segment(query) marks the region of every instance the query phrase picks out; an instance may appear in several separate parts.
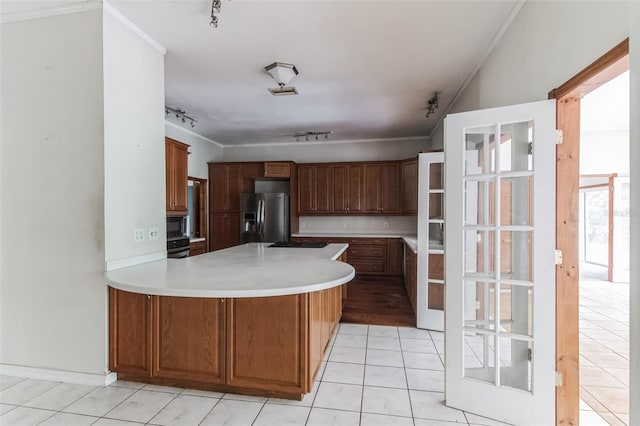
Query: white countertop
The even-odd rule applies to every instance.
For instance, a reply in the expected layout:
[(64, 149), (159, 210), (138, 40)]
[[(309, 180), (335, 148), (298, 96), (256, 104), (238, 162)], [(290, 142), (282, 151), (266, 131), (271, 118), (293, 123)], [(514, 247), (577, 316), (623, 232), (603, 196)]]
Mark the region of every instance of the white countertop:
[(347, 263), (335, 261), (347, 248), (348, 244), (330, 244), (323, 248), (269, 248), (270, 243), (252, 243), (182, 259), (165, 259), (106, 272), (106, 276), (111, 286), (117, 289), (136, 293), (169, 296), (230, 298), (276, 296), (305, 293), (327, 289), (349, 282), (355, 275), (355, 269)]
[(418, 250), (418, 243), (417, 236), (413, 235), (415, 236), (406, 236), (402, 237), (403, 240), (406, 244), (413, 252), (415, 254), (417, 254)]
[(203, 237), (199, 237), (201, 238), (192, 238), (190, 239), (190, 243), (194, 243), (198, 242), (205, 241), (205, 238)]

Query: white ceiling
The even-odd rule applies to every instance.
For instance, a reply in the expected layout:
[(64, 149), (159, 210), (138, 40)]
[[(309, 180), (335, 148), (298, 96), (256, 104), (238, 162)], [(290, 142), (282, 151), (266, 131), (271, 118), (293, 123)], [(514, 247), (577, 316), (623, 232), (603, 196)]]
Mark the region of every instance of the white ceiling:
[[(332, 131), (331, 140), (367, 140), (428, 136), (446, 108), (485, 55), (517, 4), (517, 0), (487, 1), (424, 0), (420, 1), (390, 0), (367, 1), (295, 0), (223, 0), (218, 29), (209, 27), (211, 1), (111, 0), (111, 5), (167, 49), (165, 61), (166, 106), (183, 109), (198, 121), (194, 131), (224, 145), (293, 142), (292, 133), (311, 131)], [(266, 89), (278, 86), (263, 68), (275, 61), (293, 63), (301, 73), (288, 84), (297, 87), (300, 95), (274, 97)], [(427, 101), (435, 91), (441, 92), (440, 109), (435, 115), (425, 119)]]

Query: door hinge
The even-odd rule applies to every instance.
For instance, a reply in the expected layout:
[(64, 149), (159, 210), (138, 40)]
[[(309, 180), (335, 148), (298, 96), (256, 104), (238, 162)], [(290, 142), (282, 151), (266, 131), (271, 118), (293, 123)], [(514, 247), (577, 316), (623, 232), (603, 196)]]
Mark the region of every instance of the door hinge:
[(558, 387), (562, 386), (563, 384), (563, 374), (557, 371), (555, 373), (555, 386)]
[(561, 129), (556, 129), (556, 144), (562, 144), (563, 142), (563, 130)]
[(563, 254), (561, 250), (556, 249), (555, 252), (555, 265), (562, 265), (563, 263)]

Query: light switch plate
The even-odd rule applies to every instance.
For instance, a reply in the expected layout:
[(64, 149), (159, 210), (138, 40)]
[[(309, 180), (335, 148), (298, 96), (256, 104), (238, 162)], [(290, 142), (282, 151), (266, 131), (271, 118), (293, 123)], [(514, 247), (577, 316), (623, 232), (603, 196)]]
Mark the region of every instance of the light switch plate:
[(155, 241), (159, 240), (159, 228), (157, 227), (149, 227), (148, 230), (148, 237), (149, 241)]

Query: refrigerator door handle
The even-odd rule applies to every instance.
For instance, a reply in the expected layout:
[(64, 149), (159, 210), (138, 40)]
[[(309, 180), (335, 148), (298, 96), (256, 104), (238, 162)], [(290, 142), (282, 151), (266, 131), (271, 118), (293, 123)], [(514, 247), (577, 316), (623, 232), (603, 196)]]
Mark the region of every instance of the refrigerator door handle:
[(264, 212), (264, 200), (259, 200), (258, 203), (258, 232), (262, 238), (264, 231), (264, 221), (265, 217)]

